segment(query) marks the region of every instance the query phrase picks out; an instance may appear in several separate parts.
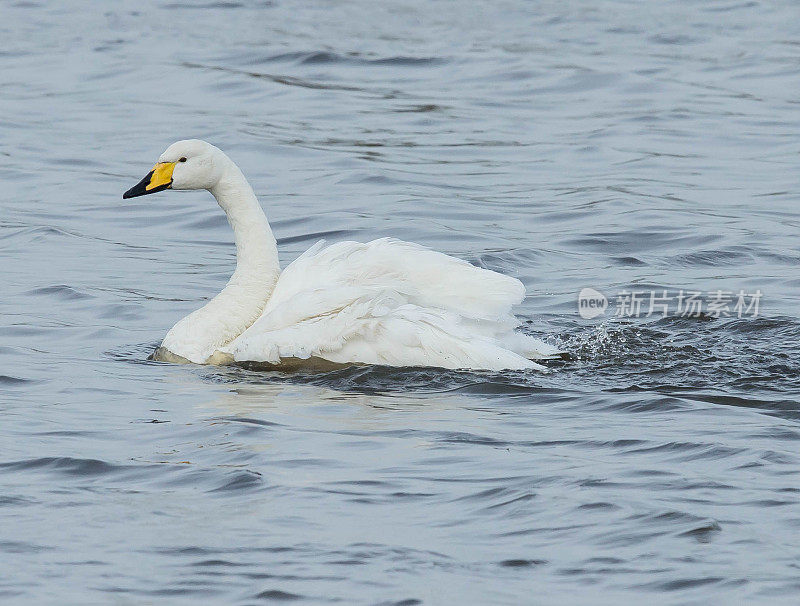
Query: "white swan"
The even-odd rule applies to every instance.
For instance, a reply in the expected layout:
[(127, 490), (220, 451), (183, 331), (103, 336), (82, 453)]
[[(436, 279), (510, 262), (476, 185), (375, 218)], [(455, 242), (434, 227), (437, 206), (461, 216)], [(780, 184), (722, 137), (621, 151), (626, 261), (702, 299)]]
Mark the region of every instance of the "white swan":
[(510, 309), (524, 298), (525, 288), (519, 280), (470, 265), (466, 262), (410, 243), (386, 238), (367, 243), (341, 242), (326, 246), (320, 241), (280, 272), (276, 241), (254, 192), (237, 166), (219, 149), (201, 140), (184, 140), (170, 145), (149, 174), (122, 197), (130, 198), (169, 189), (208, 189), (223, 209), (234, 232), (237, 255), (236, 270), (223, 290), (204, 306), (178, 322), (167, 334), (156, 355), (159, 359), (206, 364), (215, 364), (245, 361), (284, 365), (325, 361), (336, 364), (352, 363), (496, 370), (545, 368), (531, 360), (552, 357), (561, 353), (553, 346), (513, 330), (518, 324)]

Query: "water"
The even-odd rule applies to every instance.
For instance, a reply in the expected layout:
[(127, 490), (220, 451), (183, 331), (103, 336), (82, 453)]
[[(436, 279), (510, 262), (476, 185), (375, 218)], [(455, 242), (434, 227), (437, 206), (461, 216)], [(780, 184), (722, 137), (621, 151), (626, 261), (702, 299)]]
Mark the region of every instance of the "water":
[[(3, 295), (0, 299), (0, 597), (8, 604), (342, 603), (347, 604), (796, 603), (800, 549), (800, 361), (798, 202), (800, 16), (793, 2), (392, 2), (3, 3), (0, 25), (0, 184)], [(434, 369), (349, 368), (328, 373), (274, 373), (153, 363), (146, 359), (172, 324), (218, 291), (232, 270), (234, 252), (225, 218), (207, 194), (169, 192), (123, 202), (120, 195), (142, 177), (169, 142), (184, 137), (208, 138), (229, 153), (248, 175), (269, 214), (285, 264), (320, 238), (366, 240), (393, 234), (523, 279), (530, 294), (518, 311), (530, 331), (546, 334), (573, 354), (544, 373), (450, 373)], [(759, 318), (698, 318), (580, 319), (576, 293), (586, 286), (610, 295), (626, 289), (762, 290)]]

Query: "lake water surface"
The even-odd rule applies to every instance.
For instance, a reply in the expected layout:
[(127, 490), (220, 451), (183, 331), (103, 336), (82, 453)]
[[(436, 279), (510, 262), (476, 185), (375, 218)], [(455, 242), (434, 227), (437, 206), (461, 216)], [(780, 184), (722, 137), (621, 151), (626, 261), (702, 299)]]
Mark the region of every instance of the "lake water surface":
[[(800, 5), (790, 1), (363, 2), (125, 2), (2, 2), (0, 33), (0, 602), (11, 604), (254, 604), (268, 602), (367, 604), (795, 604), (800, 590), (800, 169)], [(234, 247), (225, 217), (206, 192), (167, 192), (123, 202), (120, 195), (143, 177), (169, 142), (204, 137), (228, 152), (250, 179), (274, 227), (284, 265), (317, 241), (398, 236), (520, 278), (530, 294), (518, 311), (528, 329), (572, 353), (545, 372), (483, 373), (356, 367), (325, 373), (282, 373), (157, 363), (146, 359), (173, 323), (219, 291), (234, 268)], [(605, 315), (588, 321), (577, 314), (577, 292), (589, 286), (611, 297), (622, 291), (761, 291), (759, 315), (616, 318), (613, 299)]]

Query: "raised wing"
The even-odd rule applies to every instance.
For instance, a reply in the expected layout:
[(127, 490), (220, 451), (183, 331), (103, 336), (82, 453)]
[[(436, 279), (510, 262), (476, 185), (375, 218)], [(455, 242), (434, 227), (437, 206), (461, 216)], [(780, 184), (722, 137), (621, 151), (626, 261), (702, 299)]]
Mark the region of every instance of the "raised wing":
[(512, 332), (518, 321), (510, 313), (512, 306), (524, 298), (524, 287), (519, 280), (473, 266), (466, 262), (416, 245), (392, 239), (380, 239), (368, 243), (342, 242), (325, 247), (323, 243), (316, 244), (284, 270), (260, 318), (224, 350), (238, 360), (278, 363), (281, 359), (318, 357), (334, 362), (356, 362), (395, 365), (429, 365), (453, 368), (479, 368), (492, 369), (541, 367), (525, 357), (547, 357), (557, 350), (541, 342)]

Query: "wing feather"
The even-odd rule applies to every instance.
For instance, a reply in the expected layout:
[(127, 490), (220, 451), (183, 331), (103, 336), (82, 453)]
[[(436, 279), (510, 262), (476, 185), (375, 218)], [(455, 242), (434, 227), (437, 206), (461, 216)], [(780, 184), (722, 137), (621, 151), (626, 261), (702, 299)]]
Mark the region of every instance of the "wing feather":
[[(550, 356), (546, 344), (512, 331), (517, 324), (510, 308), (525, 296), (524, 286), (516, 279), (474, 266), (464, 261), (409, 243), (385, 237), (368, 243), (341, 242), (326, 246), (320, 241), (284, 269), (260, 318), (240, 336), (223, 350), (239, 360), (279, 363), (282, 358), (308, 358), (314, 356), (341, 363), (356, 362), (401, 366), (408, 365), (495, 369), (514, 368), (543, 368), (527, 358)], [(535, 342), (541, 345), (538, 356)]]

